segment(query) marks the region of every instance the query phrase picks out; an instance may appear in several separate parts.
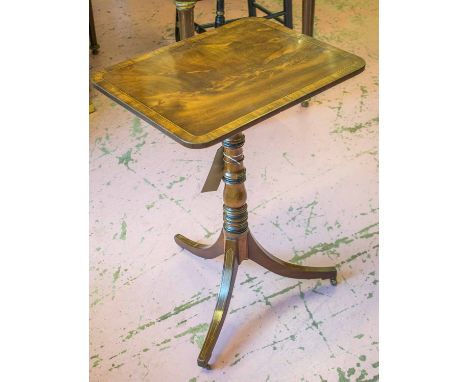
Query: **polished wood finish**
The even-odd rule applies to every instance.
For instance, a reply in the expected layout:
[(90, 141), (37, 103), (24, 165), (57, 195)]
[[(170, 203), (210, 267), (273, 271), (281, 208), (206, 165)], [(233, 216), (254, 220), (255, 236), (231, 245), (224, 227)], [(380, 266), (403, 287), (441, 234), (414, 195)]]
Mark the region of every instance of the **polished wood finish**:
[(272, 272), (285, 277), (304, 279), (329, 279), (333, 285), (336, 285), (337, 269), (334, 267), (311, 267), (292, 264), (284, 261), (274, 256), (264, 249), (255, 239), (249, 231), (247, 239), (248, 245), (248, 258)]
[(92, 79), (97, 88), (185, 146), (193, 148), (207, 147), (223, 140), (282, 110), (291, 106), (361, 71), (365, 64), (362, 59), (352, 54), (296, 32), (273, 21), (259, 18), (245, 18), (210, 31), (137, 57), (95, 74)]
[(246, 179), (246, 170), (243, 164), (244, 157), (242, 148), (245, 141), (245, 137), (243, 133), (239, 133), (223, 141), (223, 156), (224, 166), (222, 178), (225, 184), (223, 194), (223, 199), (224, 203), (223, 208), (223, 228), (226, 232), (234, 234), (242, 234), (248, 229), (247, 220), (247, 193), (244, 183)]
[(223, 195), (223, 233), (212, 246), (201, 245), (179, 234), (175, 236), (175, 241), (183, 248), (202, 258), (214, 258), (224, 253), (224, 264), (221, 283), (216, 306), (210, 326), (197, 361), (199, 366), (210, 369), (209, 362), (227, 314), (239, 264), (243, 261), (249, 259), (264, 267), (270, 271), (285, 277), (305, 279), (330, 279), (332, 284), (336, 286), (337, 271), (336, 267), (309, 267), (288, 263), (274, 256), (264, 249), (254, 238), (248, 229), (247, 195), (244, 183), (246, 179), (246, 170), (243, 164), (244, 157), (242, 148), (245, 141), (245, 134), (239, 133), (223, 141), (223, 153), (224, 157), (223, 180), (225, 184)]
[(208, 332), (197, 360), (198, 366), (210, 369), (209, 360), (223, 325), (229, 306), (239, 263), (239, 242), (236, 240), (230, 240), (225, 240), (224, 263), (220, 288), (214, 313)]
[(224, 235), (222, 231), (214, 244), (210, 245), (206, 245), (193, 241), (186, 237), (180, 234), (176, 234), (174, 237), (175, 242), (181, 247), (200, 257), (207, 259), (212, 259), (219, 256), (223, 253), (224, 245)]

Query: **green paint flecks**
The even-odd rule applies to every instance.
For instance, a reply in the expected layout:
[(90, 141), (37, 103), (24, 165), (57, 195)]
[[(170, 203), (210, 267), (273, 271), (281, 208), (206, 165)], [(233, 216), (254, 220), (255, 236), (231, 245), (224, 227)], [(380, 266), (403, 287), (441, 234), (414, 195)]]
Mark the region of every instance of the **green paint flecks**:
[[(327, 339), (321, 330), (319, 330), (319, 326), (322, 322), (317, 322), (314, 317), (306, 302), (305, 295), (301, 288), (301, 285), (299, 285), (300, 294), (300, 298), (301, 298), (304, 304), (304, 306), (309, 316), (310, 322), (311, 320), (311, 326), (310, 324), (309, 328), (315, 328), (318, 332), (319, 335), (326, 345), (331, 354), (331, 358), (335, 358), (334, 354), (329, 345)], [(319, 286), (321, 285), (321, 284), (320, 280), (318, 280), (314, 288), (314, 289)]]
[(283, 289), (279, 291), (268, 296), (266, 296), (264, 297), (266, 305), (271, 305), (270, 301), (269, 301), (270, 299), (279, 295), (281, 295), (295, 288), (301, 284), (301, 282), (299, 282), (289, 287)]
[(110, 151), (105, 145), (103, 145), (100, 147), (100, 151), (104, 154), (102, 156), (108, 155), (112, 153), (114, 151)]
[(118, 279), (120, 275), (121, 267), (119, 266), (117, 270), (113, 273), (113, 283), (115, 283)]
[(170, 339), (166, 339), (161, 342), (155, 345), (159, 347), (160, 346), (168, 343), (172, 340)]
[(173, 316), (178, 314), (183, 311), (188, 309), (194, 306), (210, 299), (213, 296), (207, 296), (207, 297), (193, 301), (188, 302), (179, 306), (175, 307), (172, 311), (167, 313), (163, 315), (158, 318), (158, 321), (163, 321)]
[(193, 344), (197, 344), (199, 348), (201, 348), (203, 344), (205, 338), (205, 334), (208, 330), (209, 326), (207, 323), (204, 323), (190, 328), (183, 332), (174, 336), (175, 338), (179, 338), (188, 335), (190, 335), (190, 342)]
[(368, 374), (366, 370), (362, 369), (360, 374), (358, 378), (357, 377), (356, 382), (367, 382), (369, 381), (365, 381), (365, 377), (366, 378)]
[(136, 145), (135, 146), (136, 152), (139, 152), (141, 148), (146, 142), (147, 141), (143, 140), (141, 142)]
[(118, 164), (122, 164), (129, 169), (130, 169), (129, 164), (130, 162), (134, 162), (134, 160), (132, 157), (132, 149), (130, 149), (127, 151), (119, 157), (117, 157), (118, 161)]
[(151, 181), (146, 178), (143, 178), (144, 182), (149, 185), (153, 188), (157, 188), (156, 187)]
[(179, 178), (179, 179), (172, 181), (167, 186), (168, 189), (171, 189), (175, 184), (183, 182), (183, 181), (187, 179), (186, 178), (182, 176), (180, 177)]
[(294, 166), (294, 165), (289, 159), (287, 156), (289, 154), (286, 152), (285, 151), (282, 155), (285, 160), (292, 166)]
[(361, 93), (360, 108), (360, 112), (362, 112), (364, 104), (364, 99), (368, 97), (368, 91), (366, 86), (362, 85), (360, 87)]
[(138, 117), (134, 117), (131, 128), (131, 135), (136, 137), (136, 136), (140, 135), (143, 131), (143, 129), (141, 126), (141, 121)]
[(245, 285), (243, 284), (249, 283), (258, 278), (256, 277), (251, 277), (250, 275), (246, 273), (247, 279), (240, 283), (240, 285)]
[(138, 327), (137, 329), (129, 331), (124, 339), (124, 341), (130, 339), (135, 335), (140, 332), (154, 325), (155, 325), (155, 321), (151, 321), (147, 323)]
[(304, 207), (305, 208), (310, 208), (310, 212), (308, 217), (305, 230), (305, 234), (306, 236), (312, 233), (313, 232), (313, 228), (311, 231), (310, 226), (312, 217), (315, 217), (316, 215), (314, 212), (314, 208), (318, 203), (317, 201), (313, 201), (313, 202)]
[(346, 377), (345, 373), (341, 368), (337, 368), (337, 370), (339, 378), (339, 382), (349, 382), (351, 381), (347, 378)]
[(207, 239), (214, 235), (215, 235), (216, 232), (212, 232), (207, 229), (207, 228), (200, 224), (203, 229), (206, 233), (205, 233), (204, 237)]
[(120, 239), (121, 240), (126, 240), (127, 230), (127, 224), (125, 220), (123, 220), (121, 224)]
[(375, 117), (365, 122), (357, 123), (350, 127), (339, 127), (331, 132), (332, 133), (345, 133), (343, 132), (350, 133), (354, 133), (363, 129), (368, 128), (373, 126), (378, 122), (379, 118)]
[(298, 251), (295, 255), (290, 261), (294, 263), (299, 263), (303, 260), (309, 257), (318, 253), (328, 251), (333, 249), (337, 249), (340, 245), (344, 244), (348, 244), (354, 241), (348, 237), (344, 237), (338, 239), (331, 243), (320, 243), (314, 246), (307, 251), (301, 254), (300, 255)]
[(108, 369), (108, 371), (112, 371), (113, 369), (117, 369), (124, 365), (124, 363), (120, 363), (122, 364), (117, 364), (119, 365), (112, 364), (111, 368)]
[(360, 238), (369, 238), (379, 234), (379, 231), (369, 232), (370, 229), (375, 227), (379, 225), (379, 223), (374, 223), (364, 228), (357, 232), (357, 236)]
[(126, 348), (125, 350), (121, 351), (121, 352), (114, 355), (110, 357), (109, 356), (109, 360), (113, 359), (119, 356), (120, 355), (121, 355), (127, 352)]
[(94, 368), (98, 366), (99, 366), (99, 365), (102, 360), (102, 358), (100, 358), (100, 356), (96, 354), (91, 357), (90, 356), (90, 361), (91, 359), (93, 363), (92, 364), (92, 368)]

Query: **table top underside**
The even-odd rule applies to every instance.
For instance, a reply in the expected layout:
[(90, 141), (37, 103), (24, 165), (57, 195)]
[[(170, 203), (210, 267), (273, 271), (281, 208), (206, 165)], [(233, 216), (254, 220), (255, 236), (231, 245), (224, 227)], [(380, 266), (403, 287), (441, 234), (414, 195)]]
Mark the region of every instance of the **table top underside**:
[(361, 71), (365, 65), (364, 60), (352, 54), (296, 32), (270, 20), (258, 18), (245, 18), (216, 29), (131, 59), (94, 74), (93, 81), (96, 88), (185, 146), (195, 148), (207, 147), (251, 126), (257, 121), (295, 104), (305, 97)]

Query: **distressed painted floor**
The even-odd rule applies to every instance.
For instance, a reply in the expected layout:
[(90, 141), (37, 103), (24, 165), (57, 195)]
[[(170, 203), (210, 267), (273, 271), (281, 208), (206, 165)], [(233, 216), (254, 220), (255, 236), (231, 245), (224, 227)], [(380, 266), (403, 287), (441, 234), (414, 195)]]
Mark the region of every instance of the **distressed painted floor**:
[[(220, 280), (223, 259), (203, 260), (179, 249), (172, 237), (177, 232), (207, 243), (215, 239), (222, 222), (222, 192), (199, 194), (216, 148), (190, 150), (179, 145), (94, 90), (90, 92), (97, 111), (90, 116), (90, 379), (96, 381), (378, 381), (378, 70), (377, 1), (317, 0), (316, 37), (361, 56), (367, 61), (367, 68), (362, 74), (314, 98), (309, 108), (294, 107), (246, 131), (245, 155), (250, 229), (267, 250), (286, 260), (305, 265), (339, 264), (338, 287), (333, 287), (326, 281), (286, 279), (269, 272), (249, 261), (241, 263), (228, 316), (212, 358), (214, 370), (206, 371), (196, 366), (196, 358), (210, 322)], [(143, 52), (172, 43), (173, 3), (168, 1), (94, 0), (96, 27), (101, 49), (99, 55), (89, 58), (93, 71)], [(203, 1), (197, 5), (196, 20), (207, 21), (213, 18), (213, 2)], [(235, 1), (227, 3), (227, 13), (233, 17), (246, 14), (246, 2)], [(300, 28), (300, 1), (294, 1), (295, 25)]]

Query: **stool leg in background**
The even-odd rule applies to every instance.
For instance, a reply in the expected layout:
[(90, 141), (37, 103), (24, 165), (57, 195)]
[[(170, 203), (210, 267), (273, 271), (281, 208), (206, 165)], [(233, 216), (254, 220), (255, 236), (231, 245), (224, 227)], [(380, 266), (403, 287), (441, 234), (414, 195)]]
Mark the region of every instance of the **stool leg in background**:
[(90, 47), (91, 51), (92, 49), (92, 54), (98, 54), (100, 46), (99, 45), (97, 41), (93, 12), (91, 0), (89, 0), (89, 29)]
[[(315, 8), (315, 0), (302, 0), (302, 33), (309, 36), (313, 37), (313, 32)], [(303, 107), (308, 107), (309, 105), (310, 99), (302, 102), (301, 105)]]
[(292, 4), (292, 0), (283, 0), (283, 5), (285, 14), (284, 15), (284, 25), (289, 28), (292, 29), (293, 29), (293, 15)]
[(175, 1), (176, 9), (178, 14), (179, 26), (180, 39), (182, 40), (193, 36), (195, 32), (194, 19), (194, 7), (197, 1)]
[(314, 20), (315, 8), (315, 0), (303, 0), (302, 3), (302, 33), (309, 36), (313, 37)]
[(224, 7), (224, 0), (217, 0), (216, 4), (216, 8), (215, 27), (216, 28), (220, 26), (225, 24)]
[(249, 17), (255, 17), (257, 16), (256, 11), (256, 9), (253, 4), (254, 4), (255, 0), (248, 0), (248, 11)]

